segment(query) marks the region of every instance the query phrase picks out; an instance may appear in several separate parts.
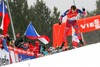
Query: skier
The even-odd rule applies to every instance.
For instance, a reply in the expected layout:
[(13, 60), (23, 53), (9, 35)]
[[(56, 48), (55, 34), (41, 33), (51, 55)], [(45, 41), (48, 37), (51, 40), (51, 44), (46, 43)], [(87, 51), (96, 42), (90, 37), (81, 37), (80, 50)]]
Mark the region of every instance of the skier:
[(60, 22), (59, 23), (60, 25), (63, 19), (63, 17), (67, 16), (66, 26), (64, 36), (64, 43), (66, 40), (66, 36), (68, 36), (68, 32), (71, 27), (73, 26), (73, 28), (74, 28), (79, 40), (82, 45), (84, 45), (84, 43), (83, 43), (81, 35), (78, 28), (77, 21), (78, 17), (77, 19), (78, 15), (78, 14), (82, 14), (85, 15), (86, 14), (85, 9), (86, 8), (82, 8), (82, 12), (79, 8), (78, 10), (75, 5), (72, 5), (71, 8), (66, 11), (60, 16)]

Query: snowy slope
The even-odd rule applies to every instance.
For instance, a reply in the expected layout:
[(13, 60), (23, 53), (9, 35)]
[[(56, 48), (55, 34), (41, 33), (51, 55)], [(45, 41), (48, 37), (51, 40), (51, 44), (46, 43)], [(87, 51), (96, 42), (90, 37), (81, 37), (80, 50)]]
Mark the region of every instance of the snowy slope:
[(23, 67), (100, 67), (100, 43), (95, 43), (97, 44), (94, 44), (87, 46), (71, 50), (63, 52), (60, 53), (47, 56), (36, 59), (31, 60), (22, 62), (9, 65), (5, 66), (1, 66), (4, 67), (20, 67), (18, 66)]

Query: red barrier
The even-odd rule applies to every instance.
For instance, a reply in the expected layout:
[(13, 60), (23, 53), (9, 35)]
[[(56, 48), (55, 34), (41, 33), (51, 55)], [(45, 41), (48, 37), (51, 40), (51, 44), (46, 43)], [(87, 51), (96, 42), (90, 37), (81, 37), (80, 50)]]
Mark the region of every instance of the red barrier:
[[(14, 53), (25, 54), (25, 55), (34, 56), (34, 53), (30, 51), (26, 50), (28, 51), (26, 51), (22, 49), (14, 48), (10, 46), (8, 46), (8, 48), (10, 51), (14, 51)], [(0, 49), (2, 46), (2, 44), (0, 44)]]
[[(64, 35), (65, 23), (64, 23), (60, 25), (58, 24), (54, 24), (53, 27), (53, 47), (61, 46), (63, 39)], [(65, 46), (67, 46), (68, 45), (66, 41)]]

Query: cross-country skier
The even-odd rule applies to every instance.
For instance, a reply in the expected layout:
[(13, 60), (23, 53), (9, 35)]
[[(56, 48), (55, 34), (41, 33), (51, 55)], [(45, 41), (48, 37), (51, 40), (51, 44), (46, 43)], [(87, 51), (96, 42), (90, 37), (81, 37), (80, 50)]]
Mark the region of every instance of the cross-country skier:
[(63, 17), (67, 16), (66, 25), (64, 37), (64, 41), (66, 41), (66, 37), (68, 34), (69, 29), (73, 26), (73, 28), (74, 28), (77, 35), (81, 44), (84, 45), (84, 43), (83, 43), (81, 35), (78, 28), (77, 21), (78, 17), (77, 19), (78, 14), (82, 14), (85, 15), (86, 13), (85, 12), (85, 8), (82, 8), (82, 10), (76, 8), (76, 6), (72, 5), (70, 9), (66, 10), (60, 17), (60, 22), (59, 23), (60, 25), (63, 19)]

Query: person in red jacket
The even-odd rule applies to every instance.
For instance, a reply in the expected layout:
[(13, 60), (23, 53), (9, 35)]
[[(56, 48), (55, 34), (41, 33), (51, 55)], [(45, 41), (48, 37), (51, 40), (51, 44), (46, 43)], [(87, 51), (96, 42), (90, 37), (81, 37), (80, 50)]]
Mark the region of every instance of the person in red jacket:
[(66, 41), (66, 36), (68, 36), (68, 32), (71, 27), (73, 26), (73, 28), (74, 28), (77, 35), (79, 39), (81, 44), (84, 45), (84, 43), (83, 43), (81, 35), (78, 28), (77, 21), (78, 18), (77, 17), (79, 13), (85, 15), (83, 14), (87, 14), (85, 12), (85, 8), (82, 8), (83, 11), (81, 11), (81, 10), (76, 8), (76, 6), (72, 5), (70, 9), (66, 10), (60, 17), (60, 21), (59, 24), (61, 24), (63, 17), (67, 16), (66, 26), (65, 31), (64, 37), (64, 41)]
[(35, 57), (38, 58), (40, 53), (40, 45), (39, 41), (35, 41), (35, 45), (34, 49)]
[(34, 48), (33, 44), (29, 41), (27, 43), (29, 47), (29, 49), (30, 51), (34, 52)]

